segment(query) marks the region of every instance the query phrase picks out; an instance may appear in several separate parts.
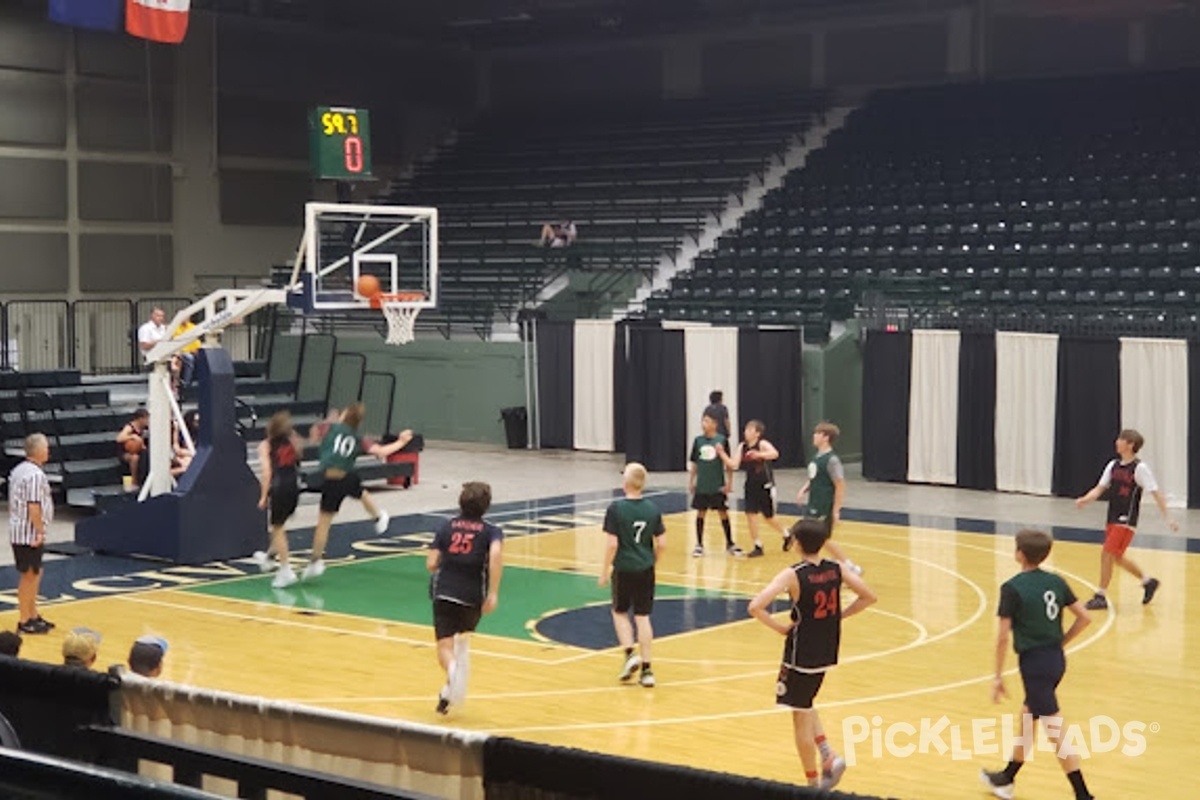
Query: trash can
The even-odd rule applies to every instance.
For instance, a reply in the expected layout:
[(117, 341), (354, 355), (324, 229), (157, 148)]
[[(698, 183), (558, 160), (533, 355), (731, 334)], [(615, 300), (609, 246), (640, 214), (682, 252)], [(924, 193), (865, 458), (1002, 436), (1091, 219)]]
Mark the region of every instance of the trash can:
[(526, 407), (510, 407), (501, 409), (501, 419), (503, 420), (508, 448), (513, 449), (525, 449), (528, 444), (528, 432), (527, 427), (528, 419)]

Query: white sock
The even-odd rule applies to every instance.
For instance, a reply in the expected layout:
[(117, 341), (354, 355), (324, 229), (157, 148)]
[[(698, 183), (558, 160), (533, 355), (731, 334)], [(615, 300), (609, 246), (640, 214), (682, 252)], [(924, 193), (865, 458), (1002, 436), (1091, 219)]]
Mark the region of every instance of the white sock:
[(1152, 579), (1150, 576), (1146, 576), (1142, 579), (1141, 584), (1144, 586), (1148, 584)]
[(1105, 588), (1100, 588), (1096, 590), (1096, 595), (1099, 596), (1105, 596), (1106, 592)]

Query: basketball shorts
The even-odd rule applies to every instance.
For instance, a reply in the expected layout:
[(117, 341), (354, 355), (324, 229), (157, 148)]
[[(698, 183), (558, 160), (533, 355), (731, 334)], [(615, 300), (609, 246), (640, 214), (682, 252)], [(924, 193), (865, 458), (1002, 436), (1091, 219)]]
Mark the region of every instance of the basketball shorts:
[(746, 514), (760, 514), (768, 519), (773, 518), (775, 511), (775, 492), (773, 484), (761, 485), (747, 484), (745, 489), (744, 510)]
[(655, 569), (651, 568), (640, 572), (614, 572), (612, 578), (612, 596), (613, 610), (619, 613), (627, 613), (631, 608), (636, 616), (647, 616), (651, 614), (653, 605), (655, 588)]
[(692, 509), (699, 511), (712, 510), (723, 511), (727, 510), (727, 495), (723, 492), (715, 492), (717, 493), (706, 494), (698, 493), (694, 494), (692, 501)]
[(1019, 665), (1021, 678), (1025, 689), (1025, 704), (1034, 718), (1056, 715), (1060, 710), (1056, 695), (1056, 689), (1064, 676), (1066, 667), (1065, 654), (1061, 647), (1051, 646), (1038, 648), (1019, 654)]
[(1135, 534), (1135, 529), (1119, 523), (1110, 523), (1106, 526), (1103, 550), (1119, 557), (1123, 556), (1130, 545)]
[(42, 569), (43, 553), (43, 548), (29, 545), (13, 544), (12, 549), (14, 557), (14, 564), (18, 572), (23, 574), (29, 572), (40, 573)]
[(452, 637), (456, 634), (474, 632), (482, 616), (482, 611), (480, 606), (467, 605), (453, 601), (436, 598), (433, 602), (433, 614), (435, 637), (439, 640)]
[(810, 519), (819, 521), (825, 524), (828, 535), (832, 536), (833, 528), (832, 516), (827, 512), (822, 514), (819, 510), (812, 507), (807, 507), (802, 516), (806, 519)]
[(299, 490), (297, 486), (289, 486), (271, 487), (269, 494), (269, 522), (271, 526), (283, 526), (297, 508), (299, 496)]
[(811, 709), (825, 676), (825, 672), (809, 673), (799, 672), (782, 665), (776, 687), (777, 704), (801, 710)]
[(346, 497), (361, 498), (363, 493), (361, 480), (357, 473), (351, 472), (338, 479), (325, 479), (321, 487), (320, 511), (328, 513), (336, 513)]

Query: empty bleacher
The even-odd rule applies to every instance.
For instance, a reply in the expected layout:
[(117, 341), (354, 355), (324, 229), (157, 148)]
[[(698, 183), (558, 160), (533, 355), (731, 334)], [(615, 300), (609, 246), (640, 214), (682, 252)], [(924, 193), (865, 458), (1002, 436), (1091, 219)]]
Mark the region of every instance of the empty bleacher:
[[(565, 270), (652, 270), (663, 256), (699, 234), (707, 218), (722, 211), (729, 196), (739, 194), (801, 135), (824, 103), (818, 94), (751, 102), (682, 101), (645, 105), (575, 107), (553, 102), (531, 109), (510, 109), (490, 113), (390, 190), (386, 202), (439, 207), (440, 303), (439, 313), (422, 314), (420, 324), (428, 326), (444, 319), (485, 320), (509, 314)], [(580, 236), (576, 245), (559, 251), (536, 247), (542, 224), (569, 219), (576, 224)]]
[(1180, 73), (890, 91), (873, 97), (753, 214), (647, 304), (648, 316), (744, 323), (801, 323), (846, 318), (870, 293), (874, 302), (901, 306), (941, 324), (957, 326), (974, 322), (1013, 327), (1068, 328), (1081, 322), (1122, 325), (1145, 321), (1193, 326), (1200, 291), (1200, 157), (1200, 112), (1195, 103), (1200, 75)]

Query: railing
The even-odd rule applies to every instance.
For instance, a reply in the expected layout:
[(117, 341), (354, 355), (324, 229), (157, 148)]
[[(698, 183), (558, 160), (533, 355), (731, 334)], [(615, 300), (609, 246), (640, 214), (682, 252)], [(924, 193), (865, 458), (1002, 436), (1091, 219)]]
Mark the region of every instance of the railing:
[[(88, 375), (119, 374), (138, 371), (144, 364), (137, 343), (137, 329), (156, 307), (163, 308), (169, 321), (174, 313), (192, 303), (194, 299), (183, 297), (165, 297), (136, 300), (15, 300), (0, 304), (0, 368), (25, 371), (75, 368)], [(266, 359), (276, 323), (274, 309), (262, 309), (238, 324), (228, 326), (222, 333), (222, 343), (236, 361)]]
[(69, 797), (86, 797), (90, 800), (215, 800), (219, 796), (185, 787), (175, 786), (145, 779), (130, 774), (22, 751), (0, 749), (0, 792), (4, 797), (21, 798), (25, 800), (51, 800)]
[(84, 731), (98, 762), (136, 774), (140, 760), (172, 766), (175, 784), (199, 788), (205, 776), (214, 776), (234, 782), (237, 786), (237, 797), (267, 800), (269, 791), (282, 792), (310, 800), (374, 800), (384, 798), (400, 800), (433, 800), (425, 795), (317, 772), (122, 730), (94, 726)]

